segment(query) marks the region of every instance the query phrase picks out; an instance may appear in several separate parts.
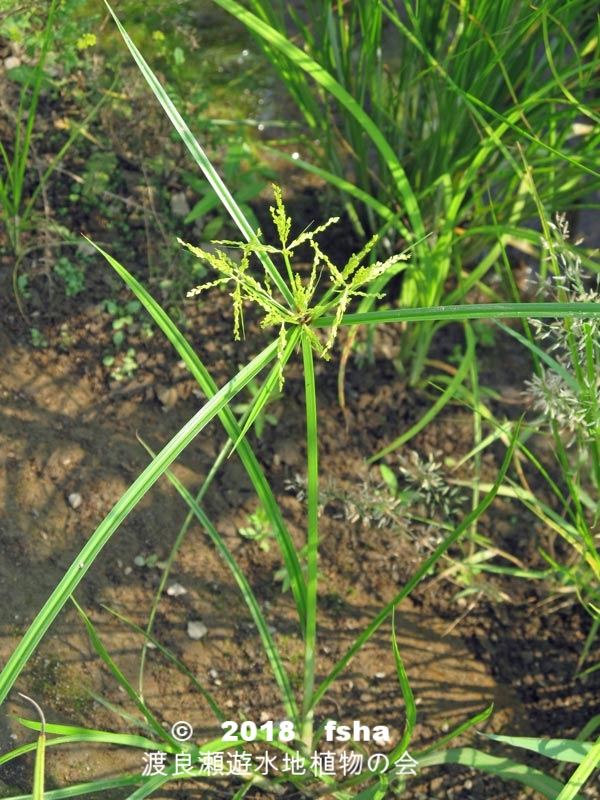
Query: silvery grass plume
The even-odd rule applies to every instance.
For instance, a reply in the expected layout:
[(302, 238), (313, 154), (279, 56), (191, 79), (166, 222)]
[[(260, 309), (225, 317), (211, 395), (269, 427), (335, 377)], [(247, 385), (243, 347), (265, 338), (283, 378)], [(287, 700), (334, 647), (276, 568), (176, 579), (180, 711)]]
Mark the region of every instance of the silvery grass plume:
[[(351, 524), (360, 523), (362, 528), (393, 528), (404, 531), (407, 526), (407, 521), (416, 515), (433, 517), (439, 515), (446, 522), (458, 515), (465, 500), (458, 487), (452, 486), (447, 482), (442, 463), (435, 460), (435, 454), (430, 453), (426, 460), (417, 452), (411, 449), (407, 455), (398, 455), (398, 474), (385, 464), (379, 467), (383, 481), (376, 481), (369, 473), (353, 488), (345, 489), (333, 479), (319, 492), (320, 512), (330, 504), (328, 511), (334, 519), (344, 519)], [(294, 494), (299, 501), (306, 500), (306, 479), (297, 473), (293, 478), (284, 480), (285, 490)]]
[(399, 454), (398, 459), (400, 464), (399, 470), (406, 484), (414, 493), (415, 499), (422, 503), (429, 514), (433, 516), (436, 512), (441, 513), (444, 519), (449, 520), (457, 515), (465, 498), (461, 495), (458, 487), (452, 486), (447, 482), (441, 461), (436, 461), (436, 455), (430, 451), (426, 460), (415, 450), (410, 450), (407, 455)]
[[(327, 513), (334, 519), (342, 519), (352, 524), (360, 523), (361, 527), (366, 529), (375, 528), (403, 528), (405, 524), (405, 514), (406, 504), (402, 498), (394, 496), (385, 483), (372, 480), (367, 474), (357, 486), (349, 489), (344, 488), (332, 477), (319, 493), (320, 515), (327, 506)], [(306, 500), (306, 478), (297, 473), (293, 478), (285, 479), (284, 484), (286, 491), (293, 493), (300, 502)]]
[[(599, 404), (600, 376), (600, 318), (573, 318), (548, 321), (532, 319), (531, 324), (539, 344), (549, 357), (545, 366), (540, 364), (539, 373), (526, 383), (533, 408), (541, 414), (543, 420), (555, 424), (560, 431), (570, 434), (569, 447), (575, 440), (582, 447), (600, 438), (600, 408)], [(561, 302), (598, 302), (600, 298), (600, 277), (589, 283), (580, 258), (566, 243), (570, 232), (565, 215), (559, 215), (550, 227), (554, 234), (554, 241), (544, 243), (557, 272), (541, 286), (540, 295)]]

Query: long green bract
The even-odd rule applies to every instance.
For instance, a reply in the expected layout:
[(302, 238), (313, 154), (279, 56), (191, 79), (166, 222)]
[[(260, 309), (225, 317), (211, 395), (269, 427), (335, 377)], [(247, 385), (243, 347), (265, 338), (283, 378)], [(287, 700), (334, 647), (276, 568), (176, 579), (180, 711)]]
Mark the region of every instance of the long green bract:
[[(395, 323), (429, 321), (459, 321), (489, 318), (576, 318), (600, 316), (600, 308), (598, 303), (587, 302), (577, 303), (539, 303), (508, 303), (435, 306), (427, 308), (403, 308), (361, 313), (349, 313), (344, 315), (341, 325)], [(312, 325), (318, 328), (331, 326), (335, 320), (332, 316), (324, 316), (313, 320)]]

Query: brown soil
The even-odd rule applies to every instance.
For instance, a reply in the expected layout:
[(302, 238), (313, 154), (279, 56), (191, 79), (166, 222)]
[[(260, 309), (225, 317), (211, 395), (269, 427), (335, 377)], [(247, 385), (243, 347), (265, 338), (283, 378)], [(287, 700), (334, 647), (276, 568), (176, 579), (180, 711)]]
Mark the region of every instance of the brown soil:
[[(6, 253), (1, 261), (0, 384), (0, 658), (4, 661), (94, 529), (149, 460), (137, 437), (157, 450), (199, 409), (204, 399), (159, 332), (144, 339), (141, 313), (127, 333), (127, 346), (134, 349), (137, 368), (129, 378), (116, 381), (102, 362), (112, 349), (113, 321), (101, 301), (116, 298), (123, 306), (130, 299), (99, 256), (86, 271), (86, 292), (67, 301), (49, 263), (25, 258), (19, 269), (31, 278), (22, 318), (11, 290), (12, 259)], [(416, 752), (494, 702), (494, 714), (479, 730), (529, 736), (575, 737), (599, 710), (600, 672), (578, 680), (574, 676), (591, 623), (572, 594), (560, 595), (553, 586), (493, 576), (459, 574), (470, 547), (464, 543), (452, 550), (452, 574), (428, 576), (398, 609), (395, 633), (420, 712), (410, 751)], [(322, 679), (383, 606), (399, 591), (429, 552), (437, 531), (419, 523), (382, 527), (355, 518), (347, 502), (382, 483), (377, 468), (367, 469), (365, 460), (420, 419), (435, 397), (435, 389), (410, 390), (393, 365), (400, 333), (391, 326), (376, 333), (373, 364), (361, 365), (352, 357), (346, 370), (347, 426), (337, 400), (338, 349), (331, 363), (318, 365), (321, 475), (329, 491), (322, 512), (319, 600), (318, 679)], [(285, 714), (257, 635), (232, 576), (199, 526), (190, 526), (166, 585), (181, 584), (187, 593), (161, 597), (153, 633), (211, 694), (231, 720), (278, 720)], [(163, 479), (115, 534), (78, 589), (77, 597), (118, 666), (136, 686), (143, 639), (109, 612), (109, 608), (144, 628), (162, 571), (151, 559), (166, 560), (187, 510), (169, 483)], [(49, 722), (129, 732), (138, 730), (102, 703), (137, 714), (94, 650), (81, 620), (73, 606), (65, 608), (14, 688), (38, 699)], [(267, 552), (238, 533), (258, 506), (240, 462), (233, 456), (221, 470), (206, 499), (204, 507), (244, 571), (266, 613), (296, 686), (302, 673), (302, 650), (292, 599), (275, 577), (283, 562), (273, 541)], [(389, 726), (394, 743), (401, 738), (405, 717), (387, 621), (356, 656), (317, 709), (317, 718)], [(122, 236), (120, 259), (159, 292), (156, 270), (176, 270), (162, 249), (148, 266), (153, 241), (163, 243), (161, 210), (154, 214), (144, 172), (143, 135), (120, 157), (125, 234), (102, 211), (70, 220), (71, 230), (83, 230), (111, 251)], [(302, 379), (298, 361), (288, 372), (284, 398), (271, 408), (278, 424), (266, 426), (261, 440), (252, 440), (299, 548), (305, 539), (305, 506), (290, 486), (304, 470)], [(198, 301), (178, 302), (186, 333), (220, 386), (268, 340), (249, 317), (246, 341), (233, 343), (229, 296), (214, 292)], [(155, 650), (149, 650), (143, 678), (144, 699), (162, 723), (188, 720), (200, 742), (219, 733), (218, 722), (189, 678)], [(480, 522), (478, 534), (528, 567), (539, 567), (538, 545), (549, 546), (548, 534), (517, 504), (499, 497)], [(60, 748), (48, 751), (47, 787), (54, 788), (144, 768), (140, 751)], [(467, 768), (448, 767), (425, 770), (409, 781), (405, 798), (517, 798), (537, 796)], [(480, 350), (482, 383), (499, 393), (489, 404), (500, 417), (521, 415), (521, 389), (530, 369), (509, 340), (498, 337), (493, 350)], [(473, 446), (470, 411), (453, 404), (403, 449), (458, 460)], [(192, 493), (199, 489), (225, 438), (217, 424), (203, 432), (173, 468)], [(232, 797), (233, 782), (177, 784), (153, 797)], [(3, 766), (0, 775), (11, 796), (30, 787), (31, 760), (23, 758)], [(12, 716), (0, 718), (0, 751), (34, 739)], [(305, 186), (291, 198), (298, 227), (315, 218), (315, 187)], [(462, 334), (447, 328), (435, 342), (432, 359), (447, 363)], [(493, 481), (504, 453), (500, 447), (484, 455), (481, 480)], [(14, 691), (6, 705), (6, 713), (33, 716)], [(551, 764), (519, 752), (488, 748), (553, 771)], [(208, 633), (198, 641), (188, 637), (188, 622), (203, 621)], [(67, 190), (58, 178), (49, 202), (57, 206)], [(327, 243), (331, 255), (345, 249), (345, 234)], [(458, 741), (489, 747), (471, 731)], [(32, 347), (30, 328), (39, 330), (44, 346)], [(597, 784), (584, 793), (589, 800), (600, 797)], [(248, 796), (266, 798), (272, 795), (258, 788)], [(303, 796), (290, 788), (285, 797)], [(468, 467), (457, 478), (472, 477)]]

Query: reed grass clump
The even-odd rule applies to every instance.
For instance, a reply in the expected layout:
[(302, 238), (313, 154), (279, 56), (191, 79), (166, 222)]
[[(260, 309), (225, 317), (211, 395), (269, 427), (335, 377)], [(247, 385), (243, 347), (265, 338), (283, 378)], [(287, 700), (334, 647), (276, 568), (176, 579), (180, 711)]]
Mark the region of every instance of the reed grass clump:
[[(296, 163), (324, 179), (337, 190), (359, 233), (378, 232), (380, 247), (412, 248), (412, 260), (404, 275), (399, 301), (401, 307), (426, 307), (455, 302), (499, 263), (506, 243), (539, 243), (539, 237), (527, 223), (540, 213), (527, 182), (532, 173), (545, 216), (586, 204), (600, 184), (597, 156), (599, 118), (591, 100), (600, 69), (600, 46), (597, 26), (586, 0), (553, 0), (534, 6), (524, 0), (491, 4), (485, 0), (463, 3), (369, 0), (359, 3), (307, 3), (302, 12), (287, 4), (251, 0), (245, 7), (234, 0), (214, 0), (251, 30), (306, 122), (311, 140)], [(426, 323), (408, 328), (402, 348), (402, 360), (412, 382), (418, 381), (436, 326)]]

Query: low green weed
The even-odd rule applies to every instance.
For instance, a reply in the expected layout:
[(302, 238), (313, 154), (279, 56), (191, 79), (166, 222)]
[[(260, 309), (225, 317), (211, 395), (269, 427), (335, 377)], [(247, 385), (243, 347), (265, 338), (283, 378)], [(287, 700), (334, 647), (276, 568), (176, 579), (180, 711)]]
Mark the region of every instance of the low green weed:
[(152, 328), (147, 321), (140, 317), (141, 303), (134, 299), (124, 304), (120, 304), (113, 300), (105, 300), (103, 305), (107, 313), (113, 318), (111, 323), (114, 352), (106, 352), (101, 363), (109, 370), (110, 377), (115, 381), (120, 382), (128, 380), (135, 374), (139, 367), (136, 347), (128, 343), (133, 339), (137, 344), (138, 338), (147, 339), (152, 337), (154, 333)]
[(30, 330), (30, 340), (33, 347), (38, 348), (45, 348), (49, 346), (49, 344), (47, 340), (41, 331), (35, 327), (31, 327)]
[(239, 534), (246, 539), (258, 543), (264, 552), (270, 552), (270, 539), (274, 539), (275, 536), (268, 513), (260, 506), (257, 510), (248, 516), (248, 524), (238, 529)]
[(113, 300), (106, 300), (103, 305), (107, 313), (113, 318), (111, 324), (113, 332), (112, 338), (114, 346), (118, 351), (122, 348), (127, 339), (128, 334), (138, 334), (145, 338), (150, 338), (153, 334), (152, 330), (145, 319), (140, 314), (142, 307), (140, 301), (133, 299), (122, 305)]
[(118, 160), (114, 152), (108, 151), (95, 151), (90, 154), (85, 163), (82, 173), (72, 185), (68, 200), (73, 204), (83, 204), (83, 208), (97, 208), (99, 200), (103, 198), (104, 193), (108, 191), (111, 186), (111, 182), (118, 169)]
[(81, 266), (74, 263), (64, 256), (59, 258), (54, 266), (54, 271), (63, 282), (66, 297), (71, 297), (75, 296), (83, 291), (85, 287), (85, 273)]
[(114, 380), (118, 382), (129, 380), (135, 373), (139, 367), (136, 357), (136, 351), (134, 347), (130, 347), (125, 350), (115, 355), (109, 354), (105, 355), (102, 362), (105, 367), (110, 370), (110, 377)]
[(136, 567), (141, 568), (153, 569), (156, 568), (163, 571), (167, 566), (167, 562), (161, 561), (158, 554), (154, 553), (148, 556), (139, 555), (134, 558), (134, 563)]

